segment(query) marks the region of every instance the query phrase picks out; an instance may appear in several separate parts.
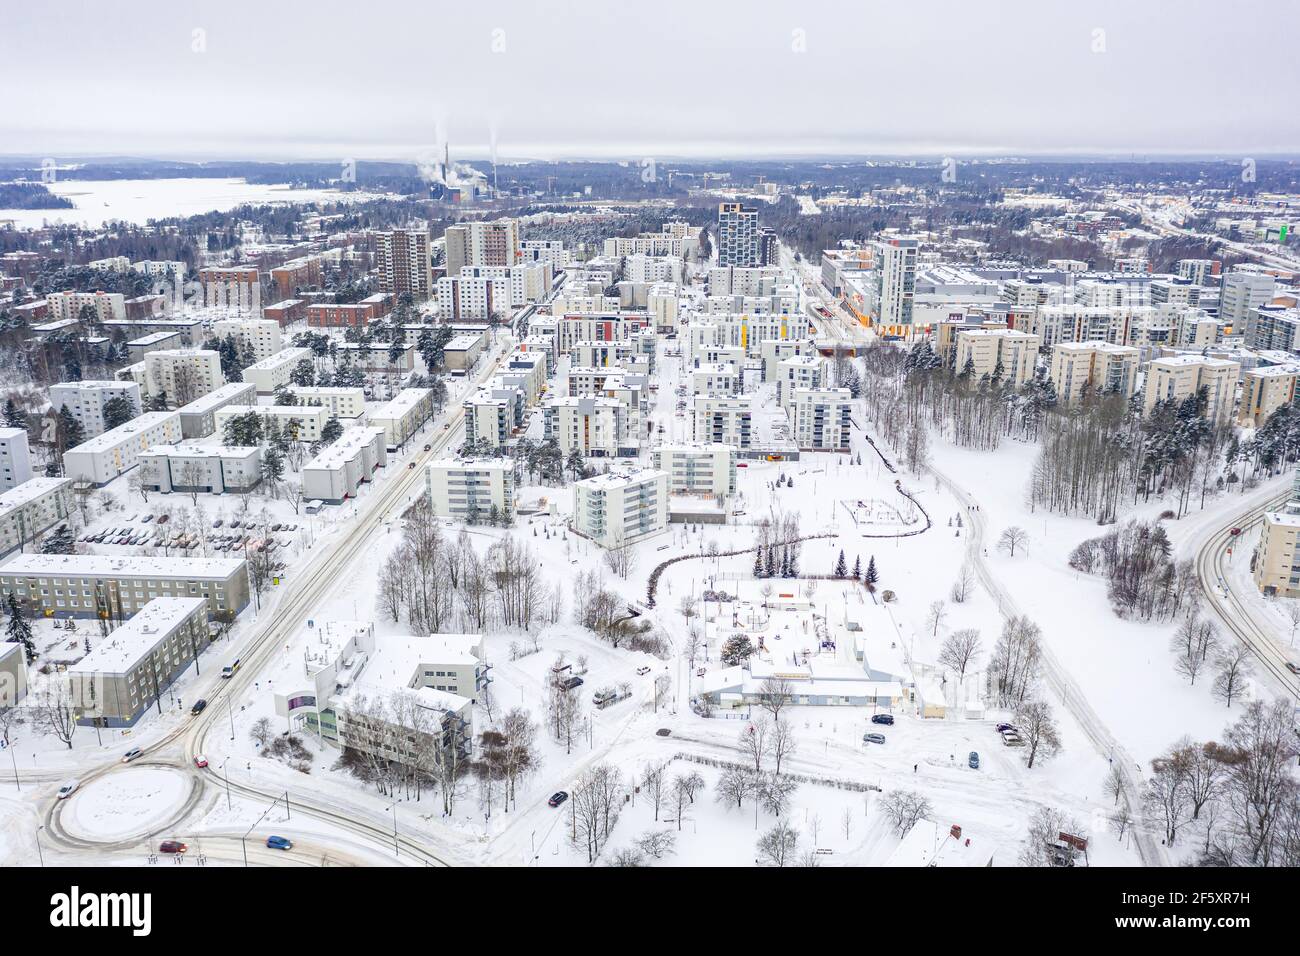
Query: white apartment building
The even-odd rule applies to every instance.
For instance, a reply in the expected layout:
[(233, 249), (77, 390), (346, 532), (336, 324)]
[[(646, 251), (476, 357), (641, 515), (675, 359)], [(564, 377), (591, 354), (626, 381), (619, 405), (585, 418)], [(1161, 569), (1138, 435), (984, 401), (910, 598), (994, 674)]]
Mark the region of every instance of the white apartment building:
[(827, 386), (827, 365), (820, 355), (812, 353), (789, 357), (777, 363), (776, 379), (778, 403), (785, 409), (792, 403), (792, 394), (795, 389), (821, 389)]
[[(650, 329), (651, 318), (645, 313), (611, 313), (564, 313), (557, 325), (557, 346), (562, 353), (568, 353), (578, 342), (599, 342), (609, 344), (628, 341), (643, 330)], [(585, 361), (581, 364), (600, 364)]]
[(385, 429), (378, 427), (357, 426), (345, 429), (340, 437), (304, 466), (301, 473), (303, 499), (339, 503), (356, 495), (362, 483), (370, 481), (374, 472), (387, 464)]
[(665, 530), (668, 524), (668, 473), (659, 470), (642, 469), (626, 472), (610, 472), (575, 482), (573, 486), (573, 510), (572, 527), (575, 532), (606, 548), (617, 548), (637, 542)]
[(231, 405), (247, 405), (256, 403), (256, 394), (254, 384), (243, 382), (227, 383), (212, 391), (177, 409), (180, 416), (182, 436), (186, 439), (198, 439), (212, 434), (216, 429), (215, 414), (218, 409)]
[(437, 289), (439, 313), (445, 322), (473, 320), (486, 323), (490, 320), (506, 318), (511, 308), (511, 282), (508, 276), (478, 275), (466, 275), (462, 273), (454, 276), (449, 275), (438, 278)]
[(1140, 369), (1141, 351), (1134, 347), (1115, 345), (1105, 342), (1088, 342), (1084, 343), (1062, 343), (1052, 347), (1050, 375), (1060, 402), (1065, 406), (1078, 402), (1086, 386), (1094, 392), (1117, 393), (1129, 399), (1136, 391)]
[(788, 409), (791, 425), (792, 438), (799, 448), (805, 450), (848, 451), (850, 447), (852, 401), (849, 390), (845, 388), (829, 389), (794, 389), (791, 393), (792, 399)]
[(174, 444), (182, 439), (180, 416), (177, 410), (145, 413), (122, 425), (104, 432), (65, 452), (64, 457), (65, 476), (97, 486), (108, 483), (138, 464), (140, 454), (156, 446)]
[(621, 450), (621, 441), (625, 434), (623, 405), (617, 399), (598, 397), (558, 397), (550, 400), (543, 405), (545, 420), (545, 440), (554, 439), (566, 456), (575, 451), (585, 457), (617, 457)]
[(507, 218), (487, 221), (472, 221), (448, 227), (445, 231), (446, 276), (458, 276), (464, 266), (500, 265), (505, 266), (513, 265), (520, 261), (519, 229), (517, 220)]
[(667, 444), (656, 447), (652, 452), (653, 467), (668, 474), (669, 493), (708, 496), (725, 499), (736, 492), (736, 450), (734, 446), (718, 443), (696, 443), (692, 444)]
[(74, 555), (13, 554), (0, 567), (0, 600), (14, 592), (20, 603), (41, 616), (47, 611), (59, 616), (88, 617), (106, 609), (114, 619), (130, 617), (158, 597), (201, 597), (207, 600), (209, 617), (235, 615), (248, 604), (250, 587), (244, 558), (128, 557), (90, 554)]
[(752, 424), (754, 400), (752, 396), (720, 397), (698, 396), (694, 399), (693, 439), (697, 442), (727, 444), (737, 448), (746, 449), (752, 447)]
[(268, 358), (281, 351), (281, 329), (278, 321), (269, 319), (244, 319), (240, 320), (223, 320), (213, 323), (213, 334), (220, 342), (230, 337), (242, 347), (246, 346), (258, 361)]
[(140, 475), (144, 488), (161, 493), (187, 493), (196, 492), (212, 494), (239, 493), (251, 490), (261, 482), (261, 448), (253, 446), (181, 444), (153, 448), (139, 455)]
[(387, 450), (392, 451), (404, 445), (433, 415), (433, 392), (426, 388), (403, 388), (388, 402), (368, 408), (367, 418), (369, 425), (385, 429)]
[(737, 367), (730, 363), (705, 363), (690, 370), (693, 395), (722, 396), (734, 396), (740, 393), (741, 375)]
[(553, 275), (552, 267), (545, 262), (524, 264), (492, 266), (488, 265), (464, 266), (455, 278), (467, 279), (506, 280), (506, 298), (497, 300), (496, 305), (515, 307), (538, 301), (550, 291)]
[(1018, 388), (1033, 377), (1040, 341), (1038, 335), (1006, 329), (990, 329), (978, 328), (958, 331), (956, 337), (955, 370), (960, 374), (968, 374), (976, 382), (986, 375), (993, 379), (1000, 370), (1000, 380)]
[(516, 506), (515, 463), (510, 458), (481, 458), (477, 459), (445, 458), (430, 463), (426, 470), (426, 485), (434, 515), (472, 524), (488, 521), (494, 513), (508, 523), (512, 519)]
[(146, 391), (150, 396), (164, 394), (169, 405), (182, 406), (214, 391), (225, 383), (219, 353), (214, 350), (185, 348), (161, 350), (148, 353), (144, 358)]
[(327, 410), (330, 416), (342, 419), (359, 419), (365, 417), (366, 405), (364, 390), (358, 387), (330, 386), (303, 386), (293, 385), (288, 388), (300, 405), (319, 405)]
[(7, 491), (30, 480), (32, 476), (27, 431), (21, 428), (0, 428), (0, 493)]
[(122, 293), (65, 291), (49, 294), (46, 298), (47, 309), (47, 321), (80, 320), (82, 308), (90, 308), (94, 313), (97, 322), (126, 319), (125, 297)]
[(243, 372), (243, 381), (254, 385), (259, 395), (272, 395), (278, 388), (290, 386), (292, 373), (301, 360), (312, 360), (313, 354), (310, 349), (303, 347), (290, 347), (281, 350), (273, 355), (245, 368)]
[(656, 331), (671, 332), (677, 329), (679, 322), (680, 299), (677, 287), (668, 283), (655, 283), (647, 291), (647, 310), (651, 316)]
[(523, 240), (519, 242), (520, 258), (521, 262), (548, 262), (557, 273), (570, 263), (570, 254), (565, 248), (562, 240)]
[(0, 555), (5, 555), (29, 542), (58, 523), (67, 521), (75, 506), (72, 496), (72, 479), (68, 477), (48, 478), (38, 476), (0, 494)]
[(214, 429), (218, 435), (224, 436), (226, 423), (231, 418), (254, 413), (262, 418), (264, 427), (273, 419), (277, 421), (282, 431), (290, 434), (295, 441), (306, 443), (317, 441), (330, 417), (326, 409), (315, 406), (236, 405), (229, 404), (214, 411)]
[(1157, 401), (1180, 402), (1194, 395), (1203, 387), (1207, 392), (1206, 418), (1214, 422), (1226, 422), (1232, 414), (1240, 367), (1237, 362), (1197, 355), (1183, 355), (1156, 359), (1148, 364), (1144, 389), (1144, 414), (1150, 414)]
[(879, 327), (880, 334), (906, 336), (912, 333), (917, 263), (919, 243), (914, 239), (897, 238), (873, 242), (875, 289), (875, 309), (872, 324)]
[(1276, 283), (1274, 276), (1239, 272), (1233, 272), (1222, 276), (1218, 317), (1232, 327), (1234, 334), (1246, 333), (1248, 342), (1253, 331), (1252, 312), (1260, 306), (1269, 304), (1273, 299)]
[[(484, 439), (494, 448), (504, 447), (516, 426), (516, 402), (513, 396), (497, 394), (488, 389), (481, 389), (463, 401), (466, 441), (471, 444)], [(522, 395), (518, 403), (522, 406)]]
[(143, 411), (140, 386), (132, 381), (84, 380), (50, 385), (50, 404), (56, 411), (66, 406), (74, 418), (82, 427), (85, 438), (94, 437), (106, 431), (103, 411), (106, 403), (115, 398), (123, 398), (130, 402), (135, 416)]

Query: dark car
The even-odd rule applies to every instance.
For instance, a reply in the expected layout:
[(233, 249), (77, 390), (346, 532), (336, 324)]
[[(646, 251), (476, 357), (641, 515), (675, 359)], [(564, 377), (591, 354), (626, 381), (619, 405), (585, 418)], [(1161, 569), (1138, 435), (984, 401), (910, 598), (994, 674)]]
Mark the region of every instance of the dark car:
[(562, 685), (565, 690), (570, 690), (582, 685), (584, 682), (582, 677), (573, 676), (564, 681)]
[(1012, 725), (1007, 723), (1000, 723), (996, 725), (996, 730), (1000, 733), (1006, 731), (1015, 731), (1016, 728)]
[(1300, 675), (1300, 666), (1293, 662), (1287, 660), (1286, 665), (1287, 669), (1293, 674)]
[(186, 852), (188, 848), (186, 844), (182, 842), (174, 840), (165, 840), (160, 843), (158, 848), (160, 853), (182, 854)]
[(291, 850), (293, 845), (291, 841), (281, 836), (272, 835), (267, 838), (266, 845), (269, 848), (283, 850)]
[(557, 807), (568, 799), (568, 793), (564, 791), (558, 791), (550, 797), (547, 804), (551, 807)]
[(1232, 536), (1239, 536), (1242, 532), (1242, 528), (1238, 527), (1235, 527), (1230, 530), (1229, 534)]
[(868, 733), (863, 735), (863, 741), (867, 743), (882, 744), (886, 744), (886, 738), (883, 734), (875, 733)]
[(661, 728), (656, 731), (657, 736), (666, 737), (670, 736), (671, 732), (670, 728)]
[(887, 725), (893, 725), (895, 721), (893, 716), (890, 714), (873, 714), (870, 721), (874, 724)]
[(198, 699), (192, 707), (191, 711), (192, 715), (197, 715), (205, 709), (207, 705), (207, 701), (204, 699)]
[(968, 756), (968, 766), (972, 769), (980, 769), (980, 760), (978, 752), (971, 751)]

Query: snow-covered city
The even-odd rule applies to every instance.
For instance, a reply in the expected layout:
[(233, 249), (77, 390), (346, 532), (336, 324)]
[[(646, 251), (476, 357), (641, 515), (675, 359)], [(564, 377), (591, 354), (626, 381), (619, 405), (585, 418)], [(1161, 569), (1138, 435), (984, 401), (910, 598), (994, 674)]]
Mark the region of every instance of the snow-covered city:
[[(733, 868), (1053, 869), (1127, 889), (1095, 915), (1113, 929), (1136, 907), (1193, 904), (1138, 873), (1263, 871), (1300, 865), (1300, 256), (1300, 176), (1285, 139), (1248, 157), (1181, 139), (1161, 151), (1040, 145), (1008, 118), (1010, 149), (792, 149), (630, 148), (616, 155), (519, 138), (483, 104), (489, 146), (467, 110), (438, 116), (429, 146), (353, 149), (138, 145), (101, 140), (100, 120), (68, 118), (45, 147), (35, 118), (0, 162), (0, 867), (219, 872), (252, 867)], [(513, 61), (512, 10), (482, 41), (523, 86), (539, 63)], [(1185, 910), (1159, 926), (1250, 927), (1249, 910)], [(109, 926), (74, 885), (50, 925)], [(195, 56), (220, 57), (223, 37), (185, 28)], [(212, 113), (205, 135), (251, 136), (240, 118)], [(1085, 56), (1107, 55), (1105, 28), (1081, 32)], [(44, 15), (24, 10), (17, 32), (37, 37)], [(1052, 899), (1051, 878), (1016, 891)], [(1295, 132), (1273, 115), (1264, 136)]]

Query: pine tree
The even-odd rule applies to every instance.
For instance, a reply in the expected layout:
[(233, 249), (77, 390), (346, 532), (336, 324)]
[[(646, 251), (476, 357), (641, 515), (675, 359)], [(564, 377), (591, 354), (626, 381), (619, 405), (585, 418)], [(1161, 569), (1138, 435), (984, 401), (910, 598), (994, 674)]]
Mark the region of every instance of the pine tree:
[(856, 557), (852, 576), (855, 581), (860, 581), (862, 576), (862, 569), (861, 567), (860, 556)]
[(334, 443), (342, 434), (343, 427), (337, 416), (331, 416), (327, 421), (321, 432), (321, 441), (326, 444)]
[(870, 556), (866, 574), (865, 581), (869, 589), (873, 589), (879, 578), (874, 556)]
[(12, 398), (8, 398), (5, 403), (3, 413), (3, 419), (6, 427), (19, 428), (26, 430), (28, 426), (28, 417), (25, 411), (18, 407)]
[(36, 650), (31, 627), (22, 614), (15, 592), (11, 591), (8, 596), (7, 607), (9, 618), (7, 629), (7, 641), (23, 645), (29, 666), (35, 660)]
[(776, 567), (775, 548), (773, 546), (768, 548), (765, 561), (765, 576), (770, 578), (775, 576), (776, 572)]
[(845, 554), (841, 548), (833, 571), (835, 579), (842, 579), (846, 577), (847, 573), (847, 568)]
[(62, 554), (66, 555), (75, 553), (75, 536), (71, 530), (66, 524), (62, 524), (53, 532), (46, 537), (40, 546), (43, 554)]
[(763, 550), (760, 547), (756, 552), (755, 562), (753, 572), (754, 578), (760, 578), (764, 576)]
[(789, 561), (789, 553), (788, 548), (783, 548), (780, 565), (780, 573), (782, 578), (786, 578), (790, 576), (789, 571), (790, 566)]

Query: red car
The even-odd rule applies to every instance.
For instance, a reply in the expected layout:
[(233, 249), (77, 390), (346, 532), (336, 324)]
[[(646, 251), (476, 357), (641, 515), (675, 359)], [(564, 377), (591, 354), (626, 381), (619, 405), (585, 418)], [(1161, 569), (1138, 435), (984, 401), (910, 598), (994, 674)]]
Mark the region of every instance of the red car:
[(194, 759), (194, 763), (196, 767), (201, 769), (209, 767), (207, 757), (201, 754), (199, 755), (195, 755)]
[(1242, 530), (1240, 527), (1235, 527), (1230, 530), (1229, 534), (1232, 536), (1236, 536), (1241, 534)]
[(184, 854), (188, 849), (187, 845), (179, 841), (171, 840), (164, 840), (159, 845), (159, 853)]

